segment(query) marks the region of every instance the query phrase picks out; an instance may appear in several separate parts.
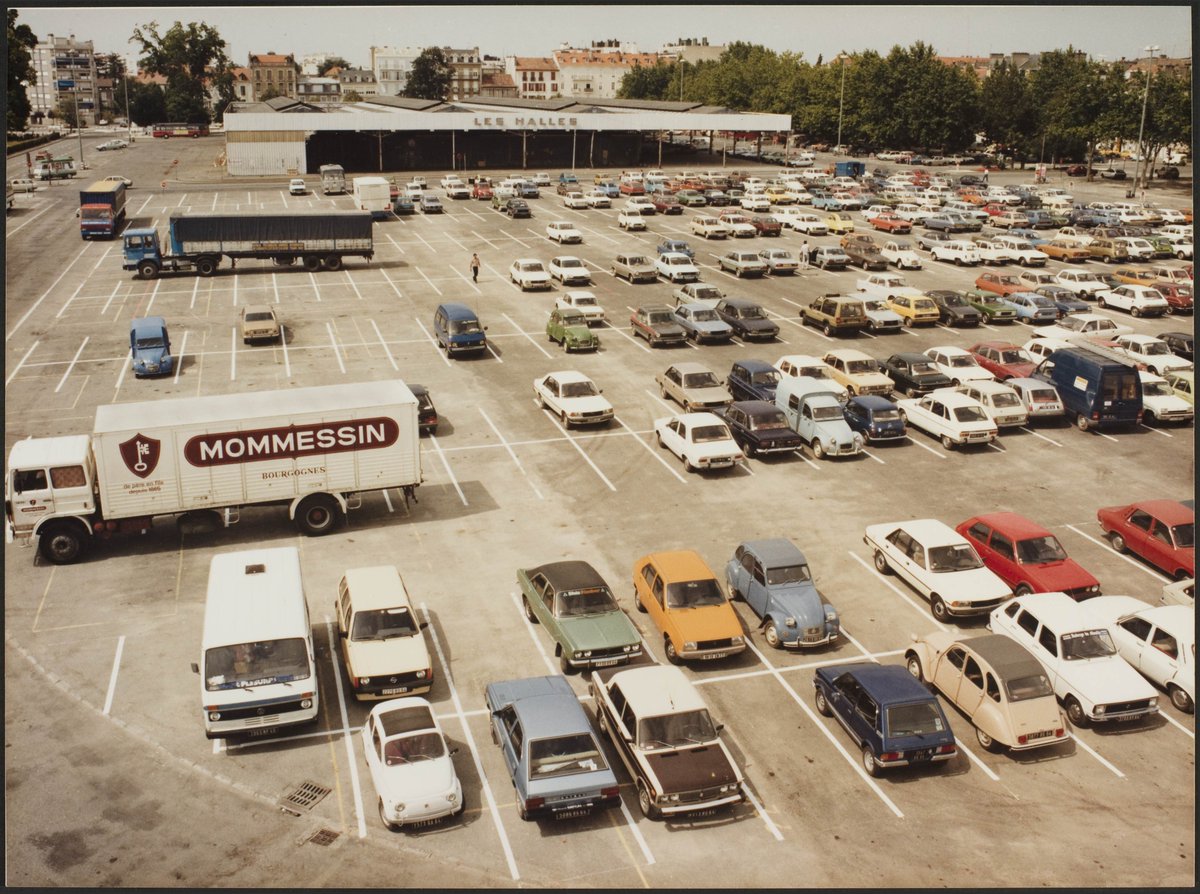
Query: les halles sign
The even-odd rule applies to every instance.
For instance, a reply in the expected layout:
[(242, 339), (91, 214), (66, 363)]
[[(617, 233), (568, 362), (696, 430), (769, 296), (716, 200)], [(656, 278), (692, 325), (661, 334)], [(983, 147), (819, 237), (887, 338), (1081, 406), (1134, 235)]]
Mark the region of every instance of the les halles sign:
[(578, 119), (574, 117), (560, 116), (515, 116), (481, 117), (477, 116), (473, 120), (474, 126), (483, 128), (526, 127), (558, 127), (573, 128), (577, 126)]

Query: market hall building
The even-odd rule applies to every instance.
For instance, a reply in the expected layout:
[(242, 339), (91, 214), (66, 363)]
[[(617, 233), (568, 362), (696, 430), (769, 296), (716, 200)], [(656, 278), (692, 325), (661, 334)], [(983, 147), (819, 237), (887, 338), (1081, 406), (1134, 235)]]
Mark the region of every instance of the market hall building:
[(669, 163), (681, 146), (668, 142), (671, 132), (711, 136), (719, 131), (768, 139), (791, 130), (789, 115), (746, 112), (688, 102), (561, 98), (546, 101), (481, 96), (450, 102), (381, 96), (328, 108), (282, 97), (257, 103), (232, 103), (224, 115), (226, 170), (232, 176), (297, 175), (316, 173), (323, 164), (339, 164), (349, 173), (418, 170), (573, 169), (577, 167), (640, 167), (661, 165), (665, 151)]

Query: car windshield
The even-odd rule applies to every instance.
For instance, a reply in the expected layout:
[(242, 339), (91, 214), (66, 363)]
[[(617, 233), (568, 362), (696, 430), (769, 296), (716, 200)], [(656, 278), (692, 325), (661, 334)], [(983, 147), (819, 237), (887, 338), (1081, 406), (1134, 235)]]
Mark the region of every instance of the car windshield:
[(666, 604), (668, 608), (680, 608), (721, 605), (725, 600), (717, 580), (709, 578), (692, 581), (668, 583), (666, 587)]
[(913, 362), (911, 366), (911, 370), (913, 374), (936, 374), (939, 372), (936, 366), (931, 362), (926, 361), (924, 362)]
[(817, 421), (830, 421), (843, 418), (843, 413), (840, 406), (832, 406), (820, 407), (813, 407), (813, 418)]
[(1067, 555), (1059, 542), (1052, 534), (1040, 537), (1032, 538), (1020, 541), (1016, 544), (1018, 560), (1023, 564), (1038, 564), (1067, 560)]
[(563, 383), (561, 396), (573, 398), (593, 396), (599, 394), (593, 382), (589, 381)]
[(274, 319), (273, 314), (269, 311), (264, 312), (247, 312), (244, 319), (248, 322), (254, 322), (269, 321)]
[(467, 321), (452, 321), (449, 326), (449, 329), (452, 334), (469, 334), (481, 332), (482, 330), (477, 320), (469, 320)]
[(765, 319), (766, 315), (761, 308), (755, 305), (742, 309), (739, 315), (742, 319)]
[(575, 268), (584, 266), (580, 260), (575, 258), (565, 258), (558, 261), (558, 266), (565, 268)]
[(669, 312), (664, 311), (660, 312), (652, 312), (647, 315), (647, 321), (652, 324), (659, 323), (669, 323), (673, 321), (673, 315)]
[(646, 749), (669, 747), (694, 743), (699, 744), (713, 740), (716, 736), (716, 730), (706, 709), (702, 709), (646, 718), (639, 721), (637, 734), (639, 746)]
[(929, 569), (934, 572), (962, 571), (983, 568), (982, 562), (969, 544), (963, 543), (944, 546), (932, 547), (929, 551)]
[(691, 261), (688, 257), (684, 255), (678, 256), (668, 256), (666, 259), (668, 264), (679, 265), (690, 265)]
[(704, 372), (688, 374), (683, 377), (683, 385), (690, 388), (717, 387), (720, 383), (714, 374), (708, 371)]
[(1165, 382), (1155, 381), (1143, 381), (1142, 386), (1143, 396), (1172, 396), (1174, 393), (1170, 386)]
[(885, 710), (888, 735), (895, 737), (921, 736), (945, 731), (945, 723), (934, 702), (920, 702), (918, 703), (888, 706)]
[(239, 688), (247, 688), (304, 679), (311, 676), (308, 651), (304, 639), (294, 638), (252, 642), (209, 648), (205, 654), (204, 669), (206, 689), (210, 691)]
[(729, 432), (726, 426), (722, 424), (714, 424), (712, 425), (701, 425), (694, 427), (691, 431), (691, 440), (695, 443), (705, 443), (718, 442), (730, 438)]
[(961, 296), (957, 294), (951, 294), (943, 297), (943, 303), (949, 307), (965, 307), (968, 305)]
[(777, 370), (772, 369), (770, 370), (760, 371), (752, 373), (750, 380), (752, 384), (759, 385), (769, 385), (776, 384), (780, 381), (781, 375)]
[(861, 360), (852, 360), (847, 363), (847, 371), (851, 374), (864, 374), (876, 371), (876, 365), (874, 360), (867, 359)]
[(148, 337), (138, 337), (136, 340), (136, 345), (138, 349), (159, 348), (164, 347), (164, 341), (161, 336), (150, 336)]
[(1194, 522), (1174, 526), (1170, 529), (1172, 534), (1173, 539), (1177, 548), (1182, 549), (1194, 548)]
[(531, 779), (536, 779), (602, 770), (607, 768), (607, 764), (593, 737), (587, 733), (576, 733), (556, 737), (532, 740), (529, 745), (529, 774)]
[(724, 295), (720, 290), (715, 287), (699, 287), (694, 290), (694, 296), (698, 299), (707, 300), (720, 298)]
[(698, 322), (713, 322), (720, 319), (714, 310), (705, 308), (706, 309), (697, 309), (690, 312), (691, 320)]
[(1004, 681), (1010, 702), (1014, 702), (1037, 698), (1053, 696), (1053, 687), (1045, 674), (1038, 674), (1022, 677)]
[(1116, 655), (1116, 650), (1108, 631), (1103, 629), (1080, 631), (1064, 634), (1062, 638), (1062, 655), (1065, 660), (1073, 660), (1106, 657)]
[(430, 730), (394, 738), (384, 742), (384, 758), (386, 766), (392, 766), (439, 758), (445, 755), (445, 745), (441, 736), (435, 731)]
[(779, 585), (804, 582), (811, 580), (810, 570), (806, 564), (792, 564), (794, 565), (779, 566), (766, 569), (767, 585)]
[(977, 406), (961, 406), (953, 409), (955, 419), (960, 422), (970, 422), (985, 421), (987, 417), (983, 409)]
[(571, 590), (559, 592), (556, 597), (556, 613), (558, 617), (574, 617), (611, 612), (618, 610), (615, 600), (607, 588), (598, 587), (579, 590)]
[(866, 309), (870, 311), (883, 311), (886, 310), (881, 300), (871, 299), (864, 302)]
[(1147, 342), (1139, 346), (1135, 345), (1131, 346), (1134, 350), (1138, 350), (1141, 353), (1148, 356), (1167, 355), (1171, 353), (1165, 342)]
[(957, 368), (970, 367), (978, 365), (972, 356), (964, 354), (965, 355), (953, 355), (949, 356), (949, 366)]
[(1020, 399), (1015, 393), (1007, 392), (998, 392), (991, 396), (991, 405), (997, 408), (1005, 408), (1018, 407), (1022, 406)]
[(643, 256), (633, 256), (628, 259), (627, 262), (630, 266), (646, 265), (650, 262)]
[(381, 640), (402, 636), (411, 636), (418, 632), (417, 622), (407, 607), (400, 607), (356, 612), (351, 626), (350, 637), (352, 641)]
[[(911, 244), (905, 243), (897, 243), (894, 247), (894, 251), (911, 251), (912, 249)], [(896, 215), (888, 215), (888, 217), (893, 217)]]
[(526, 263), (521, 265), (520, 268), (523, 272), (542, 272), (544, 269), (540, 262), (535, 262), (531, 263)]

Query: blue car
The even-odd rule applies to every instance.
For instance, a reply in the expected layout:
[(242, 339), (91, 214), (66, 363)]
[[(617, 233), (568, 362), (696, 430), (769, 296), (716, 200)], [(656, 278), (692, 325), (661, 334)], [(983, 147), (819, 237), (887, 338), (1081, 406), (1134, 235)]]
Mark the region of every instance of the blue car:
[(759, 619), (768, 645), (776, 649), (820, 646), (836, 641), (841, 630), (836, 610), (815, 588), (804, 554), (789, 540), (780, 538), (745, 542), (738, 546), (725, 571), (729, 593), (733, 599), (743, 599)]
[(133, 319), (131, 324), (130, 337), (131, 361), (133, 371), (137, 379), (144, 376), (169, 375), (174, 371), (174, 359), (170, 352), (170, 341), (164, 318), (159, 315)]
[(1035, 292), (1016, 292), (1004, 296), (1004, 300), (1016, 309), (1017, 319), (1031, 324), (1048, 323), (1054, 323), (1058, 318), (1059, 314), (1054, 301), (1049, 298)]
[(594, 189), (603, 193), (611, 199), (620, 197), (620, 190), (618, 185), (612, 181), (602, 181), (594, 185)]
[(694, 260), (695, 252), (686, 241), (682, 240), (667, 239), (658, 245), (656, 248), (658, 254), (662, 254), (672, 252), (685, 254), (690, 259)]
[(687, 338), (695, 343), (728, 341), (732, 336), (733, 330), (717, 313), (710, 305), (698, 302), (679, 304), (673, 311), (674, 320), (684, 329)]
[(490, 715), (493, 741), (498, 744), (516, 791), (517, 810), (521, 819), (528, 821), (541, 817), (557, 819), (585, 815), (597, 808), (610, 808), (620, 805), (619, 785), (586, 714), (567, 680), (562, 675), (529, 678), (492, 683), (486, 687), (485, 696)]
[(874, 778), (884, 769), (948, 761), (957, 754), (957, 746), (948, 721), (935, 695), (902, 666), (860, 663), (820, 667), (814, 673), (815, 705), (820, 714), (837, 719), (861, 750), (863, 768)]
[(1036, 292), (1050, 299), (1054, 304), (1060, 317), (1079, 312), (1090, 312), (1091, 308), (1088, 302), (1078, 297), (1070, 290), (1061, 286), (1048, 285), (1037, 288)]
[(897, 405), (891, 401), (879, 395), (860, 395), (850, 397), (843, 409), (843, 415), (851, 430), (862, 434), (866, 441), (873, 444), (882, 441), (900, 440), (906, 437), (906, 427)]
[(762, 400), (774, 404), (776, 391), (781, 378), (780, 371), (770, 364), (759, 360), (743, 360), (734, 363), (726, 379), (726, 384), (734, 400)]
[(1020, 238), (1028, 242), (1036, 248), (1039, 245), (1044, 244), (1050, 241), (1052, 238), (1045, 233), (1031, 228), (1010, 228), (1007, 235)]

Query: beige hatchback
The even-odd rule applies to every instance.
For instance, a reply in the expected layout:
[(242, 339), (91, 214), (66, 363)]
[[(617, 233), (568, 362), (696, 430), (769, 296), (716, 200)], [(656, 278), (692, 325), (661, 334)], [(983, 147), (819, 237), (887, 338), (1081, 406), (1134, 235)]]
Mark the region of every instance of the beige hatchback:
[(428, 624), (416, 619), (411, 601), (396, 566), (387, 565), (351, 569), (346, 571), (340, 582), (334, 608), (346, 671), (356, 698), (360, 700), (373, 700), (427, 693), (432, 686), (433, 672), (429, 654), (421, 632)]
[(244, 343), (249, 343), (253, 341), (267, 341), (279, 339), (281, 334), (281, 328), (274, 310), (270, 305), (246, 305), (241, 309), (240, 320), (241, 335)]

